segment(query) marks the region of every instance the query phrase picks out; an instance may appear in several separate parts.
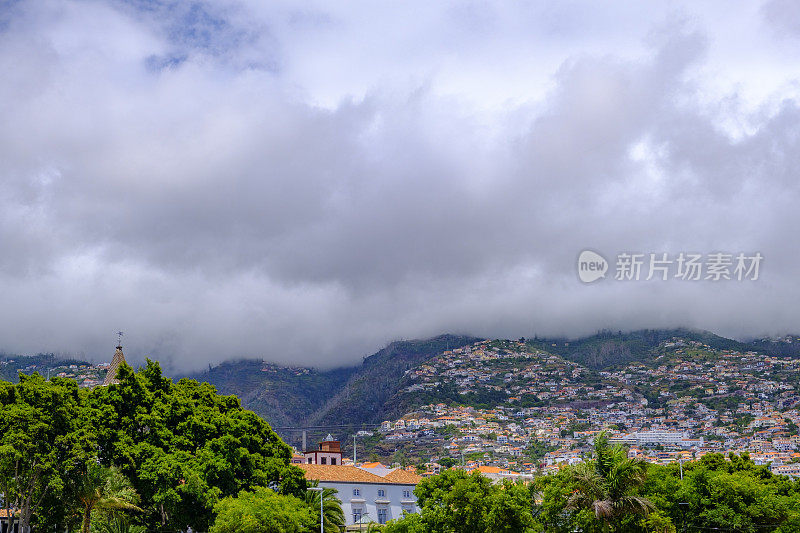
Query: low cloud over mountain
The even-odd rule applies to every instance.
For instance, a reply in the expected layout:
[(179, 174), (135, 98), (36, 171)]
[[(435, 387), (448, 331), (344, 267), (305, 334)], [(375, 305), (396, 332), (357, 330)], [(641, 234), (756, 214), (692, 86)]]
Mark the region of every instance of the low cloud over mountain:
[[(242, 355), (322, 366), (352, 363), (391, 340), (453, 331), (492, 337), (581, 334), (600, 329), (689, 326), (741, 337), (798, 330), (797, 229), (800, 225), (800, 83), (795, 54), (799, 35), (784, 2), (684, 5), (649, 14), (644, 7), (578, 4), (404, 3), (392, 7), (366, 2), (343, 5), (246, 2), (52, 1), (8, 3), (0, 15), (0, 347), (7, 352), (58, 351), (109, 359), (117, 329), (126, 330), (126, 351), (135, 359), (150, 355), (175, 368), (191, 369)], [(764, 258), (757, 281), (614, 281), (614, 258), (620, 252), (713, 253), (760, 252)], [(607, 279), (585, 285), (577, 279), (575, 261), (581, 249), (597, 250), (612, 263)]]

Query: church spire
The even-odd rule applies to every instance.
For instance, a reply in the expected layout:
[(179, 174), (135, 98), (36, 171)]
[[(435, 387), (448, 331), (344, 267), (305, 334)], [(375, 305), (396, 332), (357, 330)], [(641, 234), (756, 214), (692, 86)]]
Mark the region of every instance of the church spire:
[(102, 386), (107, 386), (113, 384), (117, 384), (120, 382), (115, 378), (121, 365), (126, 362), (122, 349), (121, 340), (123, 333), (121, 331), (117, 333), (118, 335), (118, 344), (114, 355), (109, 367)]

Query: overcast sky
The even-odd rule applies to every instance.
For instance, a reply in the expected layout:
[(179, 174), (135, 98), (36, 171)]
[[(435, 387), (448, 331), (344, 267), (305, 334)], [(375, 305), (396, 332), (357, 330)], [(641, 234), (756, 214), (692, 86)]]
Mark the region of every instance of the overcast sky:
[[(241, 356), (324, 366), (355, 363), (393, 339), (424, 337), (448, 331), (484, 336), (581, 335), (598, 329), (691, 326), (739, 337), (800, 331), (798, 230), (800, 222), (800, 9), (793, 0), (759, 2), (369, 1), (344, 2), (0, 0), (0, 350), (12, 353), (54, 352), (108, 360), (120, 328), (130, 360), (153, 356), (173, 370), (189, 370)], [(616, 254), (626, 252), (762, 253), (758, 281), (613, 280)], [(575, 260), (583, 249), (597, 250), (611, 263), (607, 277), (589, 285), (578, 280)]]

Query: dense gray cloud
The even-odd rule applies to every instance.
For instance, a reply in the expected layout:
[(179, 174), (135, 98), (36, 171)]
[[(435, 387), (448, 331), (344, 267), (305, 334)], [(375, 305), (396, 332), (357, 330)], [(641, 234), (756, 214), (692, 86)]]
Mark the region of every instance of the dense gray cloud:
[[(117, 329), (127, 330), (126, 350), (136, 360), (150, 354), (178, 370), (243, 356), (327, 366), (353, 363), (390, 340), (454, 331), (489, 336), (589, 333), (599, 328), (694, 326), (738, 336), (798, 332), (797, 248), (800, 152), (800, 83), (781, 3), (674, 5), (652, 14), (637, 6), (551, 3), (358, 3), (341, 6), (249, 2), (89, 1), (11, 2), (0, 16), (0, 347), (13, 352), (57, 351), (107, 359)], [(752, 282), (601, 282), (586, 286), (576, 279), (575, 259), (587, 247), (612, 257), (619, 252), (761, 252), (765, 257), (760, 280)]]

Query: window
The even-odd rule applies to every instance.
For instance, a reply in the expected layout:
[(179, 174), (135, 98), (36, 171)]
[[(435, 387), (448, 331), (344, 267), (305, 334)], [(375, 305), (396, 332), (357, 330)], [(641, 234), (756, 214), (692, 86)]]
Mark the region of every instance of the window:
[(360, 496), (360, 489), (356, 489), (358, 488), (354, 489), (353, 490), (353, 496), (356, 497)]
[(335, 465), (337, 464), (336, 460), (337, 462), (336, 458), (331, 458), (331, 465)]
[(321, 460), (321, 464), (323, 465), (328, 464), (326, 463), (327, 459), (326, 457), (322, 457)]
[(378, 520), (379, 524), (386, 524), (387, 522), (387, 509), (385, 508), (379, 508), (377, 512), (378, 514)]
[(358, 524), (361, 519), (362, 515), (362, 509), (358, 508), (360, 509), (354, 509), (352, 510), (353, 516), (353, 520), (354, 524)]
[(385, 497), (385, 490), (381, 489), (378, 489), (378, 497), (381, 498)]
[(407, 499), (411, 497), (411, 492), (408, 490), (404, 490), (403, 493), (403, 498), (405, 498)]

